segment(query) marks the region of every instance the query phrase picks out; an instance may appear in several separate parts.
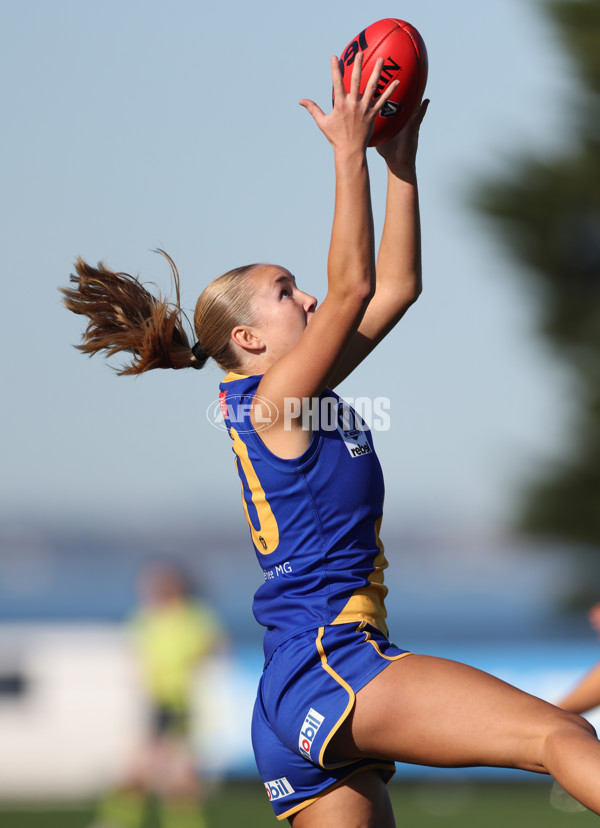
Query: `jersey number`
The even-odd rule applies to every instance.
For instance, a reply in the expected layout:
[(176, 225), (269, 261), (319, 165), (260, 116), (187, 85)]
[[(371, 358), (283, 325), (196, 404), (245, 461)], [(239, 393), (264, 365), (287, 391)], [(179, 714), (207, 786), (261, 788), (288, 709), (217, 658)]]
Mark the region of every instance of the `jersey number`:
[(244, 473), (251, 498), (257, 514), (259, 527), (255, 528), (249, 513), (244, 488), (244, 484), (242, 480), (243, 505), (244, 509), (255, 547), (261, 554), (269, 554), (276, 550), (279, 543), (279, 534), (277, 522), (248, 454), (248, 449), (233, 427), (229, 430), (233, 439), (233, 446), (237, 459)]

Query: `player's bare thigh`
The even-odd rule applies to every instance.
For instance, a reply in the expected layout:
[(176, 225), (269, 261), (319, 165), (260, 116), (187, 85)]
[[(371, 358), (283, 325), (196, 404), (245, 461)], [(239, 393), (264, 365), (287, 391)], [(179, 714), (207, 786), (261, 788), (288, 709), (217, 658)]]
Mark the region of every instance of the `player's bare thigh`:
[(387, 787), (379, 774), (373, 770), (357, 773), (344, 784), (325, 794), (311, 805), (300, 811), (289, 820), (294, 828), (368, 828), (395, 828), (395, 822)]
[(583, 721), (486, 673), (459, 663), (427, 656), (412, 655), (391, 664), (357, 693), (354, 711), (328, 748), (327, 761), (368, 756), (415, 763), (445, 766), (472, 765), (498, 765), (544, 772), (542, 757), (544, 739), (556, 728), (582, 726)]

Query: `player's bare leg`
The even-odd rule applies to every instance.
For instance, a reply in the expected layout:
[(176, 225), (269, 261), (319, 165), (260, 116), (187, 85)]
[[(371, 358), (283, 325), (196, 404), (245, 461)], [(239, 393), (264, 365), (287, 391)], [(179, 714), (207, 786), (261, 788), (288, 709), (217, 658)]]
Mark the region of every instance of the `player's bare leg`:
[(328, 793), (290, 819), (293, 828), (359, 828), (395, 828), (395, 822), (387, 787), (376, 771), (363, 771), (350, 778), (347, 782)]
[[(600, 744), (591, 725), (579, 716), (569, 713), (524, 692), (486, 673), (456, 662), (426, 656), (412, 655), (391, 664), (357, 694), (355, 708), (345, 727), (336, 736), (331, 748), (346, 758), (364, 756), (377, 757), (419, 764), (450, 767), (483, 765), (509, 767), (551, 774), (565, 790), (592, 811), (600, 814)], [(328, 753), (329, 761), (335, 760), (335, 755)]]

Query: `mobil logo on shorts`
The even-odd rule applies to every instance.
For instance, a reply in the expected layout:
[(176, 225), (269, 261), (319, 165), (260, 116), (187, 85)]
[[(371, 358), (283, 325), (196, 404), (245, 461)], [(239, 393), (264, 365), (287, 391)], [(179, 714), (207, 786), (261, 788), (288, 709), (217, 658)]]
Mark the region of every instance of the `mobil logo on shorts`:
[(263, 783), (264, 784), (270, 801), (274, 801), (287, 796), (295, 792), (293, 788), (286, 778), (285, 777), (278, 779)]
[(316, 735), (324, 719), (322, 715), (311, 707), (302, 726), (299, 736), (299, 749), (302, 754), (311, 760), (311, 748)]

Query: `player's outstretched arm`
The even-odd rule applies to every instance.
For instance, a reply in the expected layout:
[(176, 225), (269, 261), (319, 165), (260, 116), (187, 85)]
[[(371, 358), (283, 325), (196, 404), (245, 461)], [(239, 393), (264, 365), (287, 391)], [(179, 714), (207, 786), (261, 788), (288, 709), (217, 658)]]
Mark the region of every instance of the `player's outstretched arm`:
[(335, 207), (327, 270), (328, 278), (327, 295), (313, 315), (298, 344), (269, 367), (262, 379), (257, 393), (278, 405), (286, 396), (300, 398), (317, 396), (329, 384), (333, 370), (358, 326), (374, 290), (375, 282), (375, 251), (369, 177), (366, 156), (366, 148), (372, 131), (375, 116), (395, 89), (395, 82), (378, 98), (374, 97), (383, 62), (378, 60), (362, 94), (360, 90), (362, 54), (358, 54), (354, 64), (350, 91), (345, 91), (337, 58), (333, 58), (331, 65), (335, 99), (332, 111), (326, 115), (315, 102), (305, 99), (300, 102), (308, 111), (333, 148), (335, 168)]
[(352, 339), (336, 372), (332, 385), (339, 383), (364, 359), (398, 322), (420, 294), (422, 287), (421, 240), (416, 164), (419, 130), (429, 103), (427, 99), (421, 105), (407, 125), (392, 140), (376, 148), (386, 161), (388, 178), (384, 227), (377, 258), (375, 293), (365, 313), (357, 332)]

